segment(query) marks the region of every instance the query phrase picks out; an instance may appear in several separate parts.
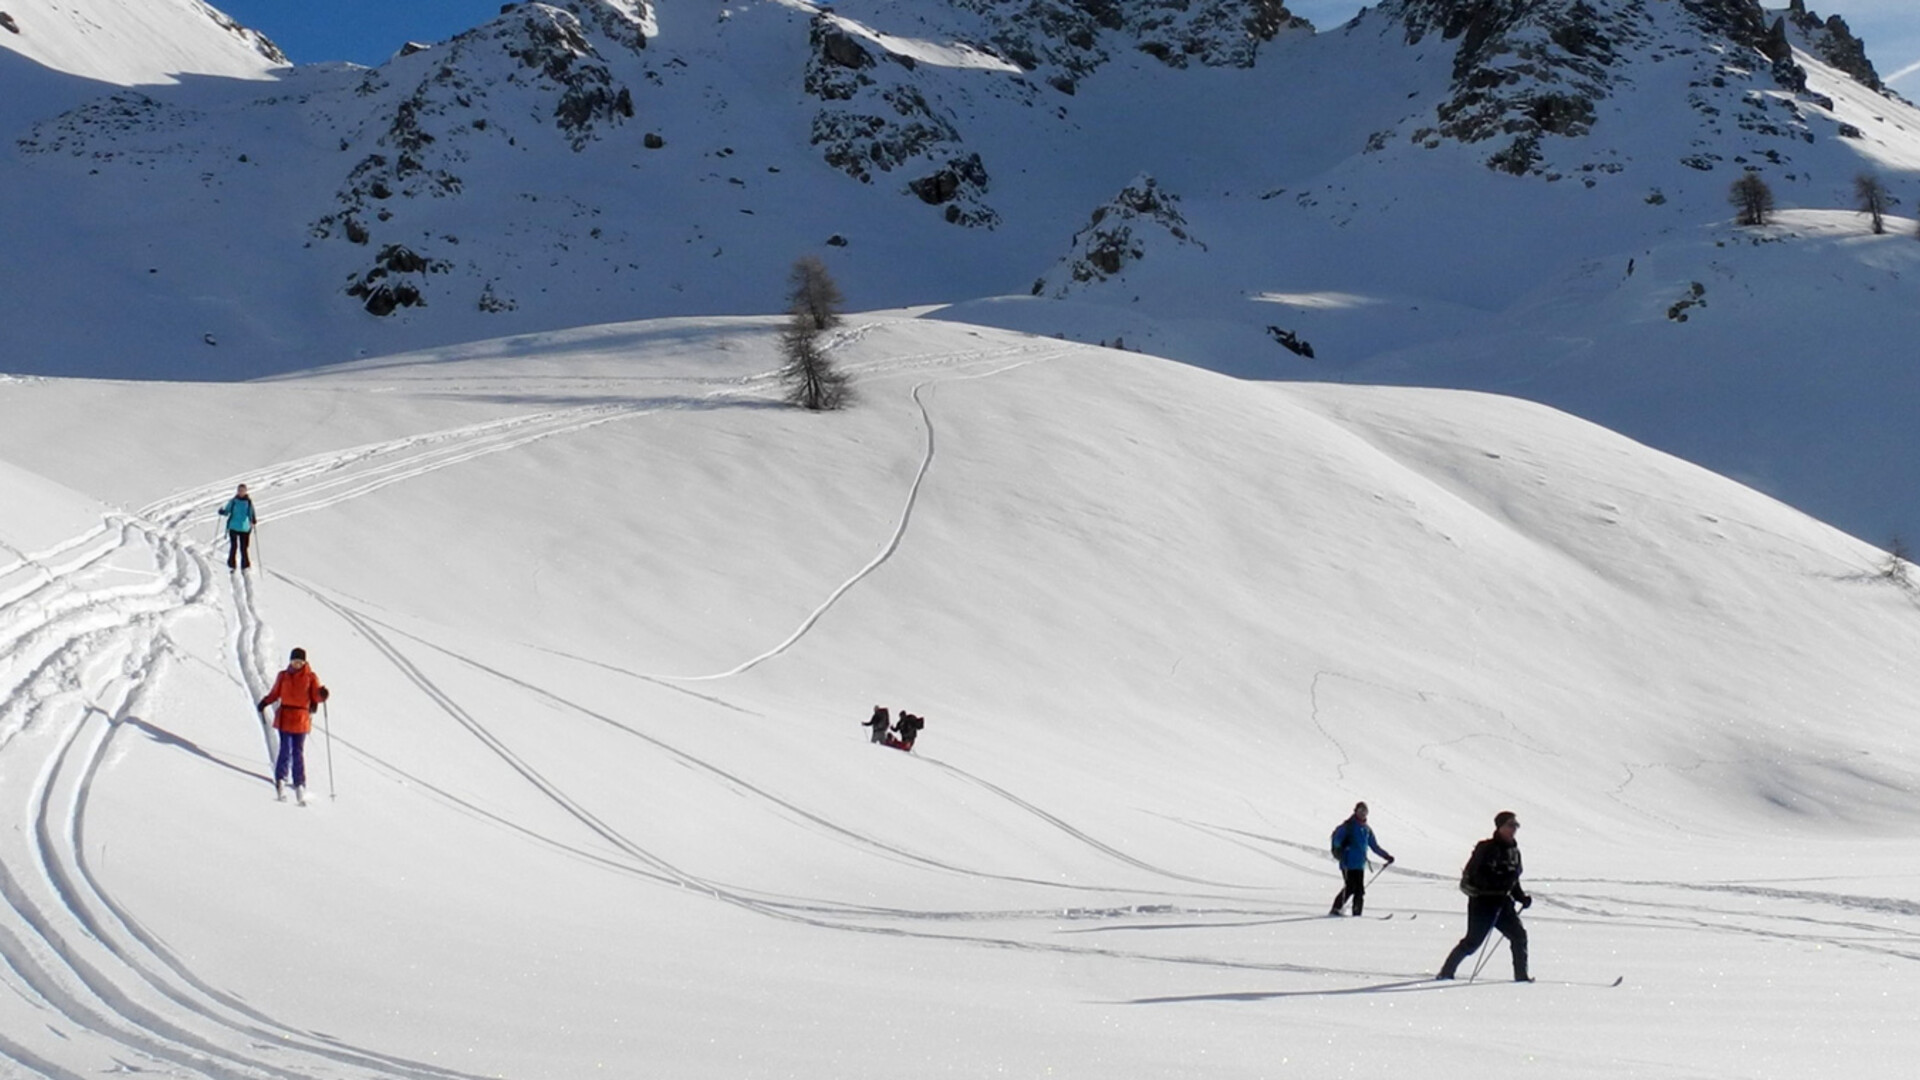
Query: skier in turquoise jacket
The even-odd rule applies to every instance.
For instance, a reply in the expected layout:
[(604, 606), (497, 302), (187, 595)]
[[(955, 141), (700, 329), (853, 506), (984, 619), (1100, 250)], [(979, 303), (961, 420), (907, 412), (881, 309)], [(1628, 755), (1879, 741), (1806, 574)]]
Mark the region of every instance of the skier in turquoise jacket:
[(227, 562), (229, 569), (236, 569), (236, 558), (240, 570), (250, 569), (250, 537), (257, 520), (247, 485), (243, 483), (238, 485), (236, 494), (218, 509), (217, 514), (226, 520), (229, 543)]
[(1332, 850), (1343, 871), (1343, 887), (1334, 900), (1330, 912), (1333, 916), (1344, 915), (1343, 907), (1350, 896), (1353, 906), (1353, 915), (1357, 917), (1363, 914), (1366, 884), (1365, 877), (1369, 850), (1380, 855), (1389, 866), (1395, 859), (1380, 846), (1367, 822), (1369, 808), (1363, 800), (1355, 804), (1353, 814), (1333, 831), (1331, 839)]

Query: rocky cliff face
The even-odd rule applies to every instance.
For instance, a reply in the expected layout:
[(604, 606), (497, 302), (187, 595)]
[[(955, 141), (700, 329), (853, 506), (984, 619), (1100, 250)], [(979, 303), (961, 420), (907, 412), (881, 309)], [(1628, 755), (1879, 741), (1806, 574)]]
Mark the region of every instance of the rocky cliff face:
[[(367, 246), (379, 252), (370, 265), (352, 275), (346, 290), (376, 315), (426, 303), (432, 291), (426, 275), (449, 269), (449, 261), (418, 252), (417, 230), (405, 218), (409, 200), (459, 197), (465, 185), (460, 172), (480, 141), (517, 145), (527, 121), (557, 131), (575, 153), (636, 115), (632, 91), (615, 76), (595, 44), (636, 53), (647, 47), (642, 21), (650, 12), (630, 0), (565, 0), (561, 3), (509, 5), (498, 18), (437, 48), (415, 51), (365, 75), (353, 93), (376, 106), (340, 144), (341, 151), (359, 155), (336, 195), (336, 209), (313, 222), (312, 237)], [(492, 109), (495, 97), (512, 102), (518, 108)]]
[(1108, 61), (1117, 50), (1138, 50), (1176, 68), (1189, 65), (1250, 67), (1260, 47), (1286, 29), (1310, 29), (1310, 24), (1292, 15), (1281, 0), (949, 0), (954, 7), (980, 15), (988, 26), (987, 42), (1002, 55), (1068, 93), (1076, 81)]
[(1311, 29), (1279, 0), (947, 0), (955, 15), (976, 17), (977, 40), (960, 42), (984, 61), (957, 78), (952, 70), (927, 70), (911, 56), (889, 49), (884, 40), (828, 8), (811, 20), (805, 89), (824, 104), (813, 120), (811, 138), (829, 164), (863, 183), (897, 182), (953, 224), (991, 228), (1001, 220), (990, 202), (989, 150), (970, 144), (961, 131), (965, 121), (943, 98), (960, 82), (993, 81), (992, 93), (1030, 106), (1042, 103), (1044, 91), (1073, 97), (1083, 79), (1123, 52), (1145, 53), (1167, 66), (1252, 67), (1261, 46), (1288, 29)]
[(1145, 259), (1155, 247), (1181, 245), (1205, 250), (1205, 245), (1191, 235), (1186, 220), (1179, 209), (1180, 197), (1162, 188), (1152, 175), (1140, 174), (1108, 202), (1092, 211), (1088, 223), (1073, 236), (1068, 255), (1053, 270), (1032, 284), (1031, 294), (1064, 298), (1078, 288), (1120, 277), (1130, 265)]
[(1886, 89), (1874, 66), (1866, 54), (1864, 43), (1855, 37), (1844, 18), (1836, 14), (1824, 20), (1805, 6), (1805, 0), (1792, 0), (1786, 19), (1801, 47), (1870, 88), (1885, 93)]
[(271, 64), (285, 65), (291, 63), (280, 48), (263, 34), (246, 26), (202, 0), (191, 0), (193, 6), (218, 27), (241, 42), (249, 49)]
[[(1780, 117), (1766, 117), (1769, 90), (1797, 96), (1807, 88), (1807, 74), (1795, 61), (1785, 19), (1770, 18), (1756, 0), (1677, 0), (1676, 5), (1639, 0), (1387, 0), (1377, 15), (1400, 27), (1410, 47), (1440, 45), (1451, 50), (1451, 93), (1434, 110), (1433, 121), (1409, 133), (1413, 141), (1435, 147), (1441, 140), (1489, 144), (1488, 166), (1517, 175), (1562, 176), (1568, 169), (1553, 162), (1555, 141), (1588, 135), (1600, 121), (1601, 104), (1634, 86), (1645, 65), (1678, 62), (1696, 72), (1686, 101), (1713, 134), (1727, 127), (1787, 138), (1809, 138), (1804, 116), (1789, 97)], [(1799, 7), (1792, 17), (1800, 45), (1878, 90), (1879, 80), (1843, 24), (1822, 23)], [(1691, 156), (1700, 163), (1714, 160), (1709, 153)], [(1589, 161), (1580, 168), (1611, 167)]]
[[(909, 56), (890, 51), (873, 38), (860, 34), (855, 26), (826, 13), (814, 16), (809, 28), (810, 53), (804, 77), (805, 91), (822, 102), (812, 121), (810, 139), (830, 166), (863, 183), (892, 182), (930, 206), (940, 207), (945, 220), (958, 225), (992, 227), (1000, 218), (986, 200), (990, 179), (979, 153), (965, 146), (954, 111), (938, 103), (938, 85), (922, 86), (916, 75), (920, 65)], [(1020, 82), (1012, 89), (1032, 95), (1032, 88)]]
[(1584, 0), (1396, 0), (1383, 7), (1383, 14), (1404, 24), (1407, 43), (1416, 46), (1433, 37), (1453, 44), (1452, 96), (1436, 109), (1436, 125), (1415, 138), (1438, 137), (1469, 143), (1498, 140), (1503, 144), (1487, 161), (1490, 165), (1518, 175), (1535, 170), (1541, 160), (1540, 142), (1544, 137), (1585, 135), (1595, 120), (1595, 103), (1613, 93), (1613, 70), (1625, 47), (1646, 41), (1640, 0), (1598, 8)]

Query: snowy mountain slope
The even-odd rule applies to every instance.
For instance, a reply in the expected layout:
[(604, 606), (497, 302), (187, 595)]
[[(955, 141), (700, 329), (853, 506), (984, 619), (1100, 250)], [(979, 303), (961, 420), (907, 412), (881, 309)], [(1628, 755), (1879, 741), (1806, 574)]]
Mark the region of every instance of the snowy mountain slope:
[[(860, 307), (945, 303), (952, 317), (1145, 349), (1244, 376), (1437, 383), (1524, 392), (1767, 489), (1871, 541), (1917, 531), (1912, 424), (1883, 425), (1886, 412), (1920, 395), (1900, 356), (1915, 305), (1892, 244), (1827, 290), (1829, 248), (1781, 235), (1783, 257), (1740, 286), (1768, 296), (1759, 327), (1700, 346), (1699, 321), (1669, 326), (1663, 316), (1699, 282), (1718, 298), (1698, 236), (1727, 241), (1728, 184), (1755, 168), (1790, 212), (1846, 221), (1856, 174), (1877, 171), (1905, 214), (1920, 197), (1920, 112), (1869, 87), (1825, 21), (1742, 1), (1475, 4), (1391, 3), (1316, 35), (1271, 3), (849, 3), (757, 2), (730, 6), (573, 0), (512, 6), (467, 34), (369, 70), (319, 66), (256, 79), (137, 88), (22, 128), (0, 172), (22, 213), (0, 220), (3, 286), (21, 314), (0, 330), (7, 369), (109, 376), (246, 377), (361, 356), (643, 316), (762, 312), (779, 307), (786, 268), (799, 253), (819, 252)], [(1850, 325), (1847, 359), (1883, 382), (1873, 394), (1805, 397), (1741, 378), (1743, 369), (1795, 365), (1775, 327)], [(1622, 323), (1600, 289), (1548, 297), (1543, 283), (1580, 282), (1629, 263), (1672, 267)], [(1103, 238), (1091, 218), (1150, 181), (1193, 244), (1163, 229)], [(1799, 414), (1812, 440), (1793, 447), (1794, 469), (1732, 419), (1751, 408)], [(1642, 367), (1638, 398), (1623, 400), (1610, 374), (1623, 362)], [(1112, 269), (1084, 272), (1094, 249)]]
[(7, 0), (5, 23), (0, 23), (0, 42), (7, 50), (52, 70), (123, 85), (176, 82), (187, 74), (257, 79), (289, 62), (273, 43), (201, 0), (62, 0)]
[[(667, 320), (510, 339), (233, 386), (14, 379), (0, 384), (0, 480), (8, 506), (0, 578), (0, 778), (20, 827), (0, 834), (0, 1055), (21, 1074), (70, 1077), (119, 1066), (194, 1076), (575, 1077), (589, 1070), (697, 1076), (985, 1074), (1266, 1076), (1353, 1068), (1451, 1078), (1540, 1067), (1569, 1078), (1875, 1070), (1899, 1059), (1912, 1029), (1916, 790), (1913, 594), (1872, 579), (1878, 552), (1761, 495), (1560, 413), (1509, 399), (1444, 391), (1246, 383), (1148, 357), (931, 320), (878, 315), (850, 319), (833, 352), (860, 379), (861, 407), (818, 417), (775, 406), (771, 320)], [(1475, 984), (1422, 983), (1461, 929), (1458, 863), (1498, 807), (1523, 816), (1538, 986), (1503, 988), (1504, 955)], [(336, 692), (310, 751), (315, 807), (274, 804), (250, 703), (295, 643)], [(1325, 833), (1359, 797), (1398, 861), (1369, 894), (1373, 920), (1329, 921)], [(224, 575), (209, 514), (245, 478), (261, 506), (261, 573)], [(868, 745), (859, 723), (875, 700), (931, 718), (914, 756)]]
[(0, 133), (9, 137), (37, 121), (47, 119), (128, 85), (188, 83), (200, 77), (259, 79), (289, 63), (273, 43), (198, 0), (10, 0), (0, 11)]

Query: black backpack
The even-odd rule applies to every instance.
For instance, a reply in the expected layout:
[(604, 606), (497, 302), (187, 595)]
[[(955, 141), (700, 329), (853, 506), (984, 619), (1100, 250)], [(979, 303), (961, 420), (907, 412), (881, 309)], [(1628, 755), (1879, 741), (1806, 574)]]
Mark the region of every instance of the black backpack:
[(1463, 868), (1459, 885), (1460, 890), (1469, 897), (1480, 895), (1483, 890), (1479, 889), (1473, 881), (1471, 875), (1475, 864), (1475, 860), (1481, 849), (1481, 844), (1487, 843), (1483, 840), (1480, 844), (1476, 844), (1475, 848), (1469, 859)]

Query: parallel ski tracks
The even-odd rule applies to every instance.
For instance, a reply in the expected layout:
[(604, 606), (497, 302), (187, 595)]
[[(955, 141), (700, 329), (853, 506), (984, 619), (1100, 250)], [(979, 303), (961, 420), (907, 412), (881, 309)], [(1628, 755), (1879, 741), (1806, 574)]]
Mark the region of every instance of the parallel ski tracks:
[[(214, 521), (210, 510), (240, 478), (229, 478), (179, 492), (36, 553), (17, 553), (0, 567), (0, 791), (10, 794), (26, 827), (0, 836), (0, 984), (30, 1013), (156, 1071), (231, 1080), (392, 1077), (414, 1080), (475, 1080), (466, 1074), (355, 1046), (283, 1023), (202, 977), (107, 889), (88, 857), (87, 801), (113, 749), (176, 654), (167, 630), (175, 619), (222, 599), (208, 548), (188, 537)], [(705, 879), (659, 856), (527, 761), (460, 702), (443, 692), (394, 639), (400, 632), (317, 591), (313, 595), (361, 633), (445, 712), (606, 848), (592, 851), (496, 817), (533, 840), (619, 871), (693, 890), (762, 915), (836, 930), (951, 940), (984, 946), (1152, 962), (1349, 977), (1384, 974), (1205, 956), (1171, 955), (931, 930), (934, 922), (1074, 917), (1070, 908), (1017, 912), (926, 912), (781, 897)], [(445, 468), (619, 420), (762, 393), (775, 376), (766, 373), (720, 385), (701, 398), (641, 399), (548, 410), (301, 458), (247, 474), (247, 482), (275, 493), (275, 520), (332, 506)], [(696, 676), (637, 676), (666, 683), (720, 681), (791, 649), (840, 599), (898, 551), (936, 452), (936, 431), (923, 391), (941, 382), (989, 376), (1059, 355), (1058, 347), (1032, 345), (998, 350), (931, 353), (852, 365), (854, 372), (891, 379), (947, 370), (910, 391), (926, 435), (922, 461), (888, 539), (874, 558), (844, 581), (784, 640), (726, 671)], [(854, 832), (619, 722), (526, 683), (519, 683), (766, 799), (769, 806), (892, 858), (962, 875), (1004, 877), (944, 863)], [(234, 576), (226, 645), (239, 680), (257, 697), (272, 669), (251, 577)], [(1187, 884), (1238, 888), (1173, 873), (1137, 859), (995, 784), (936, 762), (927, 762), (986, 790), (1122, 864)], [(0, 1032), (0, 1061), (51, 1080), (77, 1080), (78, 1074), (8, 1030)], [(1616, 896), (1567, 896), (1566, 916), (1615, 919), (1647, 905)], [(1896, 934), (1874, 950), (1913, 960)], [(1749, 932), (1782, 937), (1808, 937), (1802, 933), (1755, 926)], [(856, 341), (871, 328), (855, 326), (833, 344)], [(1155, 905), (1149, 912), (1192, 914), (1196, 908)], [(1143, 909), (1128, 906), (1110, 917), (1140, 916)], [(1870, 939), (1879, 927), (1850, 925)], [(1582, 899), (1606, 906), (1583, 911)]]
[[(463, 1080), (465, 1074), (359, 1049), (289, 1028), (202, 981), (105, 891), (88, 862), (84, 833), (87, 796), (115, 738), (144, 710), (145, 694), (162, 676), (174, 650), (167, 626), (188, 610), (211, 603), (211, 576), (205, 556), (150, 522), (117, 516), (104, 526), (7, 569), (0, 586), (0, 790), (14, 792), (29, 827), (0, 837), (0, 981), (67, 1039), (103, 1040), (112, 1055), (168, 1072), (230, 1080), (355, 1075), (437, 1080)], [(0, 1057), (37, 1075), (66, 1079), (74, 1073), (22, 1043), (15, 1032), (0, 1038)]]
[[(38, 553), (14, 552), (0, 570), (0, 791), (12, 792), (31, 827), (0, 839), (0, 985), (72, 1039), (100, 1040), (110, 1057), (145, 1062), (163, 1072), (229, 1079), (365, 1076), (466, 1080), (463, 1073), (355, 1047), (287, 1025), (206, 982), (107, 891), (87, 859), (86, 801), (114, 743), (172, 660), (168, 628), (177, 618), (217, 603), (211, 548), (190, 537), (215, 521), (210, 511), (239, 480), (228, 478), (185, 490), (102, 524)], [(639, 399), (550, 410), (318, 454), (248, 473), (247, 483), (276, 493), (274, 520), (325, 508), (444, 468), (635, 416), (760, 394), (776, 378), (771, 372), (719, 386), (700, 398)], [(521, 761), (523, 776), (618, 851), (623, 867), (775, 917), (851, 928), (797, 905), (703, 881), (655, 857)], [(262, 652), (267, 629), (253, 598), (254, 579), (237, 574), (227, 619), (230, 660), (250, 695), (260, 694), (274, 665)], [(1034, 350), (935, 353), (859, 367), (899, 372), (1018, 359)], [(67, 1080), (74, 1072), (9, 1033), (0, 1034), (0, 1059), (36, 1075)], [(492, 736), (477, 722), (470, 730), (484, 743)], [(512, 762), (516, 755), (496, 739), (494, 749)]]

